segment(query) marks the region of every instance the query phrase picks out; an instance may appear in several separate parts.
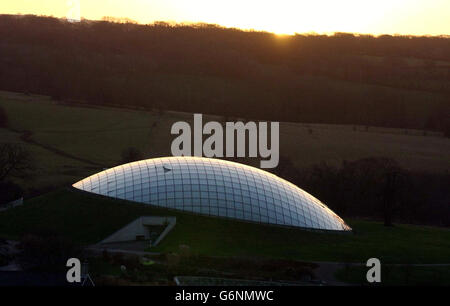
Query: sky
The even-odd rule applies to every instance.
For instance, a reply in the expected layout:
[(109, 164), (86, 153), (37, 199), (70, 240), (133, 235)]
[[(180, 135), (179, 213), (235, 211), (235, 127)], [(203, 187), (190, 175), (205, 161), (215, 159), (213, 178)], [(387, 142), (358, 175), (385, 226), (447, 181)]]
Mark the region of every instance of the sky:
[(258, 0), (0, 0), (0, 14), (30, 14), (43, 15), (76, 19), (80, 17), (93, 20), (98, 20), (105, 16), (121, 18), (129, 18), (141, 23), (152, 23), (156, 21), (183, 22), (202, 22), (218, 24), (224, 26), (267, 31), (282, 34), (307, 33), (322, 33), (347, 32), (371, 34), (450, 35), (450, 0), (339, 0), (278, 0), (274, 1)]

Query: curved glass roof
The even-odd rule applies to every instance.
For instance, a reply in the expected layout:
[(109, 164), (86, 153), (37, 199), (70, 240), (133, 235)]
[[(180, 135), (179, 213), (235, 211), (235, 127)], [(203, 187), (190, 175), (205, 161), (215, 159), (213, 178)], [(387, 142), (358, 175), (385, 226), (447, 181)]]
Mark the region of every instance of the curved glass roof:
[(76, 183), (72, 187), (85, 191), (114, 198), (212, 216), (216, 216), (268, 224), (291, 226), (312, 229), (324, 230), (347, 231), (352, 230), (342, 219), (316, 198), (291, 183), (268, 172), (242, 164), (216, 159), (196, 157), (167, 157), (139, 161), (115, 167), (91, 176)]

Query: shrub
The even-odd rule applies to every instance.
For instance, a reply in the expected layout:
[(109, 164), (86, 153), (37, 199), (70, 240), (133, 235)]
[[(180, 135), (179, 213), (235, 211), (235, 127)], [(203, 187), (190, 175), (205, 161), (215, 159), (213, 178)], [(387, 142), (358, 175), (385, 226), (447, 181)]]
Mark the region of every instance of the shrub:
[(128, 270), (135, 270), (139, 268), (141, 266), (140, 257), (136, 255), (131, 254), (129, 255), (124, 256), (122, 264), (126, 266)]
[(187, 245), (179, 245), (179, 248), (180, 256), (184, 258), (187, 257), (189, 257), (191, 255), (191, 251), (189, 246)]
[(117, 265), (122, 265), (124, 261), (124, 257), (122, 253), (113, 253), (111, 257), (111, 263)]
[(54, 271), (54, 272), (66, 270), (66, 263), (69, 258), (79, 258), (80, 260), (84, 257), (82, 249), (70, 241), (60, 236), (50, 233), (45, 234), (28, 234), (23, 236), (20, 242), (20, 247), (22, 251), (18, 257), (18, 261), (25, 270)]
[(180, 262), (180, 258), (179, 254), (175, 253), (169, 253), (171, 254), (167, 254), (167, 262), (169, 267), (173, 267), (178, 265)]
[(0, 182), (0, 205), (8, 203), (18, 199), (23, 196), (23, 189), (18, 185), (11, 182)]

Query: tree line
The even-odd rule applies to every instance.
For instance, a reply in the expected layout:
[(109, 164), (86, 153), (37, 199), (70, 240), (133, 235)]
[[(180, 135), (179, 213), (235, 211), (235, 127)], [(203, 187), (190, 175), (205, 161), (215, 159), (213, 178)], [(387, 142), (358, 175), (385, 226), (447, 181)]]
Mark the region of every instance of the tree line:
[(290, 181), (316, 196), (341, 216), (377, 219), (382, 220), (386, 226), (393, 226), (396, 222), (401, 223), (426, 224), (450, 227), (450, 193), (448, 189), (450, 182), (450, 173), (446, 172), (438, 173), (425, 173), (411, 172), (404, 169), (393, 159), (382, 157), (365, 158), (353, 161), (345, 161), (339, 166), (333, 166), (326, 163), (321, 163), (305, 169), (297, 169), (288, 158), (282, 157), (279, 166), (272, 172)]
[(85, 21), (74, 23), (51, 17), (0, 15), (0, 89), (49, 95), (58, 100), (148, 109), (160, 109), (208, 113), (254, 119), (286, 121), (367, 125), (436, 130), (449, 133), (450, 93), (450, 37), (377, 36), (337, 33), (333, 35), (299, 35), (283, 37), (264, 32), (244, 31), (206, 24), (172, 25), (161, 22), (149, 25), (141, 25), (130, 22), (122, 23), (107, 21)]

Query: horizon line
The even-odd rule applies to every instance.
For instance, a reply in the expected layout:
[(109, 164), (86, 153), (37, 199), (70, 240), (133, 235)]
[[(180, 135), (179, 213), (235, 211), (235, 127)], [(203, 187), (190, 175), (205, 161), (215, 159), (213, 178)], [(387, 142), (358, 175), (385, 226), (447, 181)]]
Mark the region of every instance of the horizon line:
[(231, 26), (227, 26), (216, 23), (205, 22), (201, 21), (185, 21), (163, 20), (157, 20), (147, 23), (140, 22), (131, 18), (127, 17), (103, 16), (99, 19), (89, 19), (82, 16), (79, 20), (70, 19), (66, 17), (58, 17), (53, 15), (37, 14), (26, 14), (18, 13), (14, 14), (4, 13), (0, 13), (0, 16), (16, 16), (20, 17), (33, 16), (41, 18), (53, 18), (73, 23), (80, 22), (105, 22), (121, 24), (126, 24), (128, 23), (143, 26), (154, 26), (158, 24), (166, 24), (170, 27), (180, 27), (185, 26), (206, 25), (224, 29), (237, 30), (243, 32), (250, 32), (273, 34), (273, 35), (283, 37), (283, 36), (292, 37), (305, 35), (324, 36), (330, 37), (339, 34), (347, 34), (357, 36), (371, 36), (376, 38), (384, 36), (403, 37), (413, 37), (446, 38), (450, 38), (450, 34), (408, 34), (394, 33), (390, 34), (386, 33), (370, 33), (348, 32), (339, 31), (329, 32), (318, 32), (312, 31), (308, 32), (278, 33), (266, 30), (262, 30), (251, 28), (243, 28)]

